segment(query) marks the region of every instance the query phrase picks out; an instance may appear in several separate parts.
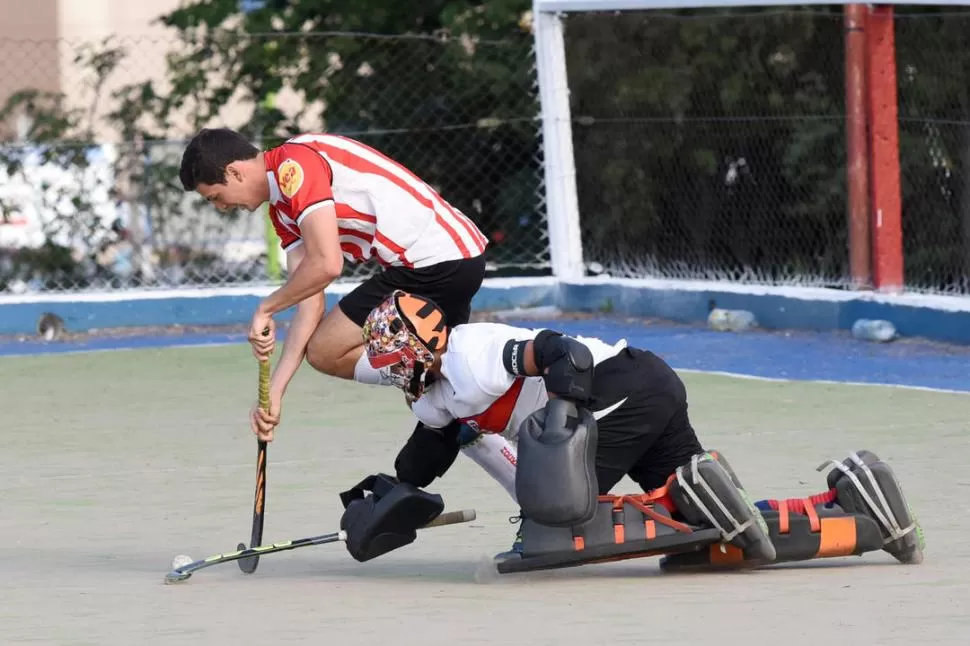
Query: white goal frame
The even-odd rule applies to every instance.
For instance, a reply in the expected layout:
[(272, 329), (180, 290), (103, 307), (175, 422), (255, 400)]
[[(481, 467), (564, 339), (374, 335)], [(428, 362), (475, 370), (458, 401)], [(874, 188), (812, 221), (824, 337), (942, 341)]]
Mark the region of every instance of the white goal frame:
[[(620, 11), (663, 9), (764, 7), (847, 4), (853, 3), (837, 0), (667, 0), (533, 0), (535, 52), (541, 113), (547, 219), (552, 273), (560, 281), (579, 281), (586, 275), (580, 226), (568, 83), (562, 14), (571, 12)], [(969, 0), (891, 0), (874, 4), (899, 5), (967, 6)]]

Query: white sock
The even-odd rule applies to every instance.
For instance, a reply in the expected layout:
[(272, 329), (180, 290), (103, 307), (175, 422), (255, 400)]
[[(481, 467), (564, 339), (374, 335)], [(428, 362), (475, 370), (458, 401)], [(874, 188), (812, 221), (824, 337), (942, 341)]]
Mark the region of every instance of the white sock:
[(366, 352), (362, 352), (355, 366), (354, 373), (354, 380), (360, 383), (372, 385), (390, 385), (390, 382), (384, 374), (378, 369), (371, 366), (368, 360)]
[(513, 500), (517, 502), (515, 491), (515, 478), (517, 458), (517, 451), (502, 435), (487, 433), (480, 435), (470, 443), (462, 445), (461, 451), (481, 467), (506, 490)]

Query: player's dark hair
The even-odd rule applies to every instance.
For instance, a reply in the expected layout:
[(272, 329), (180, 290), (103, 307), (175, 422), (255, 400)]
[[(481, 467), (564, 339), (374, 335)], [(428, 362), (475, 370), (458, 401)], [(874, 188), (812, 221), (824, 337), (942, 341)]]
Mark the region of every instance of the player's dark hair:
[(203, 129), (193, 137), (183, 154), (179, 174), (183, 188), (187, 191), (193, 191), (201, 184), (225, 184), (226, 167), (232, 162), (252, 159), (258, 155), (259, 150), (239, 133), (227, 128), (216, 128), (214, 129)]

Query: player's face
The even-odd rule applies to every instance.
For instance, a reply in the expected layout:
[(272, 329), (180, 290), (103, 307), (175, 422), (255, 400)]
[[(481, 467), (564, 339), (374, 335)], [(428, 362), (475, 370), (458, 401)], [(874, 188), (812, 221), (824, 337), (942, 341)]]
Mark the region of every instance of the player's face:
[(196, 191), (216, 208), (223, 212), (238, 208), (243, 208), (249, 211), (256, 211), (264, 200), (259, 194), (258, 190), (247, 181), (245, 175), (229, 169), (226, 174), (226, 184), (199, 184)]

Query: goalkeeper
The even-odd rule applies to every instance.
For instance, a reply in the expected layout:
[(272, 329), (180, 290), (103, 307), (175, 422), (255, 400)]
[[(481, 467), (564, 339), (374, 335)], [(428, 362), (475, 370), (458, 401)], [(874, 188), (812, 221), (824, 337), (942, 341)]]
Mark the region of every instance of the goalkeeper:
[[(443, 312), (430, 300), (397, 290), (369, 315), (363, 326), (366, 354), (373, 367), (388, 370), (395, 385), (403, 390), (419, 422), (395, 461), (397, 479), (422, 488), (444, 474), (462, 449), (499, 482), (526, 511), (544, 518), (577, 519), (588, 512), (588, 501), (609, 492), (626, 474), (645, 491), (666, 490), (656, 501), (687, 522), (721, 530), (724, 541), (735, 547), (739, 562), (768, 563), (780, 556), (786, 559), (836, 555), (828, 547), (840, 553), (882, 548), (904, 563), (922, 560), (922, 536), (890, 467), (868, 451), (859, 451), (829, 473), (827, 491), (801, 500), (749, 502), (737, 477), (723, 458), (703, 450), (689, 419), (686, 388), (674, 370), (655, 354), (620, 342), (612, 345), (595, 338), (572, 338), (550, 329), (532, 330), (494, 323), (476, 323), (447, 327)], [(826, 520), (863, 514), (880, 534), (875, 542), (864, 536), (848, 537), (845, 524)], [(569, 442), (541, 444), (542, 433), (571, 438)], [(529, 549), (517, 541), (508, 557)], [(507, 440), (519, 441), (520, 456)], [(667, 557), (673, 567), (681, 554)], [(770, 531), (761, 511), (772, 519)]]

